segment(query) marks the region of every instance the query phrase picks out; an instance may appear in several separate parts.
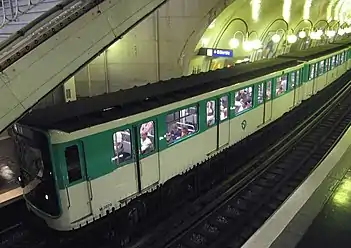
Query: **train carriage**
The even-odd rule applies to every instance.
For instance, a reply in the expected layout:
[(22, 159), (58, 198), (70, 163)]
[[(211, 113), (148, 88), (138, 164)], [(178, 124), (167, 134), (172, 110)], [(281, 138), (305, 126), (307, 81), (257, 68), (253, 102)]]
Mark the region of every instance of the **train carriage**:
[[(34, 110), (13, 127), (17, 145), (22, 155), (21, 181), (28, 208), (45, 221), (53, 229), (65, 231), (80, 228), (112, 212), (129, 206), (129, 202), (149, 192), (154, 192), (163, 188), (177, 176), (184, 175), (193, 168), (227, 148), (267, 125), (295, 107), (312, 94), (313, 82), (308, 78), (311, 66), (330, 59), (339, 54), (339, 67), (345, 68), (346, 60), (345, 52), (349, 49), (347, 45), (325, 47), (310, 53), (312, 60), (302, 61), (296, 57), (283, 57), (246, 64), (220, 70), (157, 83), (43, 109)], [(331, 82), (319, 84), (319, 90)], [(345, 69), (340, 69), (339, 77)]]
[(330, 83), (334, 81), (346, 72), (347, 66), (348, 46), (343, 49), (339, 49), (341, 44), (329, 44), (322, 47), (317, 47), (307, 50), (299, 51), (292, 53), (290, 53), (280, 56), (286, 58), (294, 58), (300, 61), (306, 61), (304, 70), (305, 74), (303, 75), (305, 84), (298, 92), (298, 98), (302, 97), (302, 100), (305, 100), (316, 93), (324, 88)]

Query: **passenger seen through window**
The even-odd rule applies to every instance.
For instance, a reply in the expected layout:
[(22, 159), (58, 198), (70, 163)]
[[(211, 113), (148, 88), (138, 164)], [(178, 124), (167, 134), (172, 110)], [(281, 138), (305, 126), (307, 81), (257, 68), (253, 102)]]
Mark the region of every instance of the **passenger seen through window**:
[(210, 127), (214, 125), (216, 120), (215, 119), (215, 102), (213, 99), (212, 101), (208, 101), (207, 104), (207, 111), (206, 109), (207, 117), (207, 126)]
[(310, 64), (310, 69), (309, 80), (312, 80), (314, 78), (315, 72), (315, 64), (311, 65)]
[(266, 84), (266, 100), (270, 100), (271, 98), (272, 87), (272, 83), (271, 81), (267, 81)]
[(154, 133), (155, 133), (154, 128), (154, 123), (152, 120), (141, 125), (140, 130), (140, 150), (141, 154), (145, 154), (143, 155), (150, 153), (154, 151), (154, 138), (155, 140)]
[(226, 119), (227, 119), (228, 115), (228, 96), (222, 96), (220, 99), (220, 120), (222, 121)]
[(298, 87), (300, 84), (300, 71), (298, 71), (300, 70), (296, 71), (296, 86)]
[(276, 87), (276, 96), (278, 96), (286, 92), (287, 86), (287, 75), (283, 75), (283, 76), (277, 78)]
[(324, 60), (323, 60), (319, 62), (318, 72), (318, 76), (322, 75), (324, 72), (325, 64)]
[(130, 131), (129, 129), (126, 129), (122, 131), (119, 131), (113, 134), (114, 156), (115, 155), (112, 159), (112, 161), (117, 162), (115, 163), (119, 164), (131, 159), (131, 154), (132, 154), (131, 150)]
[(260, 83), (259, 85), (258, 83), (258, 89), (257, 100), (258, 104), (262, 104), (263, 102), (264, 83)]
[(235, 113), (237, 114), (252, 107), (252, 87), (248, 87), (248, 88), (243, 89), (236, 92), (235, 95), (235, 105), (234, 103), (235, 109)]
[(198, 110), (197, 106), (191, 106), (193, 107), (186, 108), (179, 111), (176, 111), (167, 115), (166, 119), (167, 125), (166, 140), (168, 144), (171, 144), (194, 133), (198, 130)]
[(147, 122), (141, 125), (140, 132), (141, 133), (147, 133), (148, 135), (152, 135), (153, 137), (154, 133), (154, 126), (153, 121), (148, 121), (150, 122)]

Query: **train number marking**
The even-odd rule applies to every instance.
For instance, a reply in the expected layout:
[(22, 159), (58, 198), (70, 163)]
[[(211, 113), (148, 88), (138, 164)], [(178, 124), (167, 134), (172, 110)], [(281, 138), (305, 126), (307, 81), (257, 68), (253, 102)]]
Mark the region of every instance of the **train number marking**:
[(245, 130), (247, 125), (247, 121), (245, 120), (243, 120), (241, 124), (242, 129)]

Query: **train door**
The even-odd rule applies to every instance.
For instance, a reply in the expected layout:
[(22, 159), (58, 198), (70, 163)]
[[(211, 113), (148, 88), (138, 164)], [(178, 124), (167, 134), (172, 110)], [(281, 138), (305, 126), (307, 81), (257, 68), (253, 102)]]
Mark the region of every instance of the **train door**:
[(87, 171), (85, 161), (83, 143), (81, 142), (76, 142), (65, 147), (64, 152), (65, 161), (66, 165), (67, 177), (66, 192), (67, 196), (68, 208), (71, 222), (78, 220), (92, 214), (92, 209), (91, 202), (93, 197), (91, 187), (90, 181), (87, 175)]
[(156, 128), (157, 126), (156, 119), (150, 119), (138, 124), (133, 126), (134, 139), (134, 144), (136, 144), (134, 147), (135, 151), (138, 182), (138, 188), (139, 192), (148, 187), (158, 182), (160, 177), (158, 143), (157, 137), (158, 137)]
[(219, 130), (219, 126), (218, 128), (219, 122), (219, 114), (218, 99), (214, 98), (213, 98), (206, 101), (206, 125), (208, 130), (207, 133), (207, 139), (210, 140), (210, 144), (208, 144), (209, 148), (210, 154), (218, 150)]
[(219, 149), (229, 144), (230, 130), (229, 107), (228, 109), (229, 104), (229, 100), (228, 95), (224, 95), (217, 99), (217, 121), (217, 149)]
[(272, 95), (272, 80), (269, 80), (265, 82), (265, 92), (266, 92), (264, 100), (264, 115), (263, 122), (266, 123), (271, 121), (272, 117), (273, 104)]
[(289, 90), (293, 91), (293, 95), (292, 106), (289, 107), (289, 109), (292, 109), (295, 105), (297, 94), (297, 89), (296, 91), (297, 86), (296, 79), (296, 72), (294, 71), (289, 73), (289, 78), (288, 82), (289, 82), (288, 84)]
[(294, 98), (294, 106), (296, 106), (298, 105), (302, 102), (304, 94), (304, 88), (302, 84), (302, 75), (301, 70), (297, 70), (295, 75), (296, 77), (295, 76)]

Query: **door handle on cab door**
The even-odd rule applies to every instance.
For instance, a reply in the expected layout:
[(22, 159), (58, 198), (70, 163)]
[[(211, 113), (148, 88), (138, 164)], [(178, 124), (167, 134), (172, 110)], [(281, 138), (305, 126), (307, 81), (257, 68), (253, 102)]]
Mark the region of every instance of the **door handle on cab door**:
[(93, 193), (90, 179), (87, 179), (88, 183), (89, 193), (90, 197), (90, 201), (94, 200), (93, 199)]
[(70, 202), (70, 198), (68, 190), (68, 188), (66, 185), (65, 190), (66, 188), (66, 192), (68, 204), (67, 208), (70, 208), (71, 204)]

